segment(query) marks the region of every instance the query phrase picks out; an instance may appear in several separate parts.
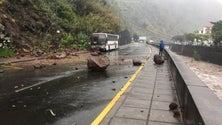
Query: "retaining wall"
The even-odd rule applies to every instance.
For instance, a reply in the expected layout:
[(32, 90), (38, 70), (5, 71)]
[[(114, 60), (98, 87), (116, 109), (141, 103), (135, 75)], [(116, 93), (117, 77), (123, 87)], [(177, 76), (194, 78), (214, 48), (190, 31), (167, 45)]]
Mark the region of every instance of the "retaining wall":
[(170, 47), (171, 51), (175, 52), (179, 54), (187, 56), (192, 57), (205, 61), (210, 62), (216, 64), (222, 65), (222, 48), (216, 47), (212, 47), (196, 46), (181, 45), (177, 45), (173, 44), (174, 45), (170, 45)]
[(222, 125), (222, 102), (201, 80), (197, 77), (195, 73), (190, 70), (185, 64), (183, 61), (178, 58), (177, 58), (175, 54), (168, 50), (165, 50), (165, 54), (168, 58), (168, 60), (171, 72), (174, 80), (179, 102), (181, 107), (182, 115), (183, 120), (185, 125)]

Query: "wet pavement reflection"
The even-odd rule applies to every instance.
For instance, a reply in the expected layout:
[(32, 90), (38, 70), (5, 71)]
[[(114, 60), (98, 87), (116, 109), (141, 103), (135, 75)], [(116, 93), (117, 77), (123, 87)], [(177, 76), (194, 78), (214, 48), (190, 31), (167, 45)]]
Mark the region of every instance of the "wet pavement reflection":
[(6, 125), (78, 125), (83, 125), (90, 124), (99, 113), (129, 79), (131, 75), (139, 68), (132, 65), (132, 58), (138, 58), (143, 59), (149, 51), (145, 44), (134, 43), (122, 47), (118, 50), (107, 53), (106, 54), (111, 59), (111, 65), (103, 72), (96, 72), (88, 71), (85, 63), (77, 64), (72, 64), (64, 66), (48, 67), (41, 70), (23, 70), (13, 71), (1, 74), (0, 78), (0, 123)]

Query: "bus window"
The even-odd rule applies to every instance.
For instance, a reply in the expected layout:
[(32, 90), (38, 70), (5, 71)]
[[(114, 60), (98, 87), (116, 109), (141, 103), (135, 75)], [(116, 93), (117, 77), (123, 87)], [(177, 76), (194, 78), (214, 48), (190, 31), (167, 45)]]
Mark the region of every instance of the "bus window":
[(92, 40), (92, 44), (94, 45), (98, 44), (99, 40), (98, 42), (98, 37), (93, 37)]
[(92, 43), (94, 45), (101, 45), (106, 44), (107, 40), (106, 38), (102, 36), (103, 37), (97, 36), (93, 36)]

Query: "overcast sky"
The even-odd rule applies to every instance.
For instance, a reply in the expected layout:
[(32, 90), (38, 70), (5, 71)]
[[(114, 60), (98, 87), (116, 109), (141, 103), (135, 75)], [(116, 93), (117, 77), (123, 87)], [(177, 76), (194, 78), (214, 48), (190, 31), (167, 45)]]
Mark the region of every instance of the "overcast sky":
[(218, 1), (222, 6), (222, 0), (218, 0)]

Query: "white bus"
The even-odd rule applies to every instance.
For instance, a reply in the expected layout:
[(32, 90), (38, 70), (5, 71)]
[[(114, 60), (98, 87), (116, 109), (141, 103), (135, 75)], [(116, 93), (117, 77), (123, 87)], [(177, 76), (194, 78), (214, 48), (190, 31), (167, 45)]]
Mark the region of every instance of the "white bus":
[(118, 49), (118, 47), (119, 35), (104, 33), (93, 33), (92, 35), (91, 48), (94, 49), (98, 49), (102, 51), (109, 51), (114, 49)]

